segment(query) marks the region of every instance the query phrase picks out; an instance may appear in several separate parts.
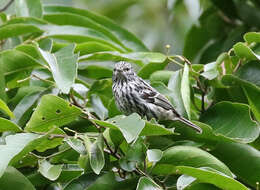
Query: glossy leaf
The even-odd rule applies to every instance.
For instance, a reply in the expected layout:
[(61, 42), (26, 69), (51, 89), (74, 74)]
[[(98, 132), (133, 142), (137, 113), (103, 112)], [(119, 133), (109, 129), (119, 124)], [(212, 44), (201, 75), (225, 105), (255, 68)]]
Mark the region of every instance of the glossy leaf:
[(0, 110), (4, 111), (4, 113), (6, 113), (10, 118), (14, 118), (15, 117), (13, 113), (2, 99), (0, 99)]
[(216, 158), (207, 152), (195, 147), (187, 146), (174, 146), (164, 151), (163, 155), (160, 161), (156, 163), (156, 167), (152, 171), (158, 174), (166, 174), (175, 173), (176, 171), (175, 167), (179, 166), (183, 166), (202, 167), (211, 167), (223, 173), (228, 176), (232, 177), (232, 173), (231, 172), (226, 165)]
[(260, 55), (258, 55), (252, 51), (249, 47), (244, 44), (240, 42), (239, 42), (233, 46), (234, 50), (236, 54), (237, 55), (241, 58), (245, 58), (249, 60), (260, 60)]
[(0, 185), (1, 189), (12, 189), (29, 190), (36, 190), (35, 188), (29, 180), (20, 172), (16, 169), (10, 166), (5, 170), (5, 172), (1, 178), (0, 179)]
[(23, 130), (19, 127), (19, 126), (12, 122), (4, 118), (0, 118), (0, 132), (9, 131), (19, 132)]
[(258, 137), (259, 133), (259, 128), (258, 124), (251, 119), (250, 115), (250, 111), (248, 106), (244, 104), (235, 103), (227, 102), (220, 102), (206, 111), (201, 117), (201, 121), (209, 125), (213, 128), (214, 133), (216, 134), (222, 135), (240, 142), (247, 143), (252, 142)]
[(239, 182), (228, 176), (214, 169), (210, 168), (196, 168), (184, 166), (179, 166), (175, 168), (177, 168), (178, 172), (195, 177), (199, 180), (206, 183), (210, 183), (215, 185), (220, 188), (225, 189), (235, 190), (239, 189), (244, 190), (248, 190), (248, 188)]
[(88, 137), (84, 137), (85, 145), (88, 152), (90, 163), (91, 167), (96, 174), (99, 175), (105, 164), (105, 161), (103, 149), (103, 138), (101, 134), (93, 144)]
[(39, 163), (39, 171), (42, 175), (50, 180), (54, 181), (55, 180), (60, 176), (62, 169), (63, 165), (54, 165), (50, 164), (47, 160), (40, 160)]
[(151, 162), (157, 162), (162, 158), (163, 154), (163, 152), (159, 149), (150, 149), (148, 150), (147, 151), (147, 159)]
[(139, 180), (136, 190), (147, 190), (145, 189), (154, 190), (161, 190), (162, 188), (158, 185), (151, 179), (147, 177), (141, 177)]

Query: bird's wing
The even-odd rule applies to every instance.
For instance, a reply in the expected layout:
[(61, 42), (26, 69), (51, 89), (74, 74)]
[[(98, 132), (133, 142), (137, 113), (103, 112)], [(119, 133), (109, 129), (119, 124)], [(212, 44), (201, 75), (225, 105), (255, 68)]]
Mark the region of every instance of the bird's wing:
[(169, 100), (153, 88), (148, 84), (146, 82), (144, 87), (139, 91), (140, 95), (140, 97), (146, 101), (148, 103), (152, 103), (165, 109), (166, 110), (172, 110), (176, 116), (180, 116), (169, 101)]

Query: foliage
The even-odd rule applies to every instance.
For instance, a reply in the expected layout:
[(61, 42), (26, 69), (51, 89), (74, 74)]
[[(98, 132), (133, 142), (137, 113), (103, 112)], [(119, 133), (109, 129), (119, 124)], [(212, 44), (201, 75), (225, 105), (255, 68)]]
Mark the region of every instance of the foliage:
[[(260, 111), (260, 33), (251, 31), (260, 29), (259, 18), (259, 2), (252, 0), (245, 1), (235, 0), (231, 1), (213, 0), (207, 3), (200, 1), (202, 12), (198, 22), (191, 27), (186, 36), (184, 45), (183, 56), (165, 53), (152, 52), (134, 35), (104, 16), (99, 15), (91, 11), (70, 7), (46, 5), (39, 0), (15, 0), (15, 15), (10, 15), (6, 12), (1, 12), (0, 38), (1, 42), (0, 65), (0, 189), (49, 190), (53, 189), (76, 190), (119, 189), (130, 190), (159, 189), (176, 190), (212, 189), (245, 190), (251, 188), (259, 189), (260, 175), (260, 148), (259, 133)], [(135, 113), (125, 117), (117, 110), (111, 89), (113, 64), (120, 60), (131, 62), (140, 77), (150, 81), (151, 85), (168, 98), (179, 113), (188, 118), (204, 130), (200, 135), (178, 122), (147, 120)], [(185, 1), (169, 1), (173, 10)], [(166, 70), (174, 66), (175, 70)]]

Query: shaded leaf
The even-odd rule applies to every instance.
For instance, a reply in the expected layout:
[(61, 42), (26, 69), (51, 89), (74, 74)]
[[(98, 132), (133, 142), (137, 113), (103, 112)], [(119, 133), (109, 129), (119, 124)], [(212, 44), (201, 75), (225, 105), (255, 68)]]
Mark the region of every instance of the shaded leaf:
[(36, 190), (35, 188), (29, 180), (20, 172), (14, 168), (10, 166), (5, 170), (5, 172), (1, 178), (0, 179), (0, 186), (1, 190), (7, 189), (11, 189), (28, 190)]

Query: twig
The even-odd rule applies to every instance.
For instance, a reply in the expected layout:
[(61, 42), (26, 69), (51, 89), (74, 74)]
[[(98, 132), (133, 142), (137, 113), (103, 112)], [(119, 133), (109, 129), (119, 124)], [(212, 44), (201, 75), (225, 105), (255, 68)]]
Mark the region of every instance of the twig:
[(0, 12), (2, 12), (6, 10), (7, 8), (8, 10), (8, 8), (14, 1), (15, 0), (10, 0), (4, 7), (0, 9)]
[(242, 64), (242, 60), (240, 58), (238, 62), (238, 63), (235, 68), (234, 67), (233, 73), (235, 73), (241, 65)]
[(79, 104), (75, 98), (71, 90), (70, 95), (70, 99), (71, 99), (73, 104), (78, 107), (81, 108), (85, 108)]

